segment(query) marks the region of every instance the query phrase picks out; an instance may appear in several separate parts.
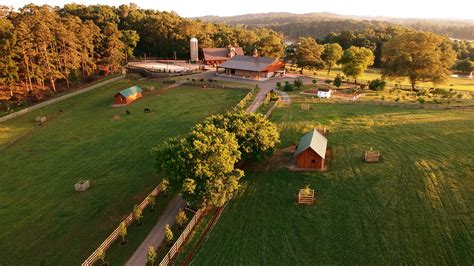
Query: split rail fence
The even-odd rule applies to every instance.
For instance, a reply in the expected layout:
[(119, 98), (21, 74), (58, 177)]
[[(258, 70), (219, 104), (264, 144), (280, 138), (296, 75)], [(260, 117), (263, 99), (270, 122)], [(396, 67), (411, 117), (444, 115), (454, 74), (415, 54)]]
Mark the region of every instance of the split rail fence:
[(160, 263), (159, 265), (161, 266), (165, 266), (169, 264), (172, 259), (176, 254), (184, 243), (186, 239), (193, 229), (194, 227), (197, 223), (202, 215), (204, 211), (204, 208), (200, 208), (195, 214), (184, 230), (168, 252)]
[[(94, 264), (98, 259), (98, 255), (102, 250), (104, 253), (119, 236), (120, 234), (120, 224), (109, 236), (82, 264), (82, 266), (90, 266)], [(133, 222), (133, 212), (126, 217), (123, 221), (127, 227)], [(148, 203), (148, 197), (146, 197), (140, 204), (138, 207), (142, 210), (143, 210), (147, 207)], [(148, 195), (156, 197), (160, 192), (159, 186), (158, 186)]]

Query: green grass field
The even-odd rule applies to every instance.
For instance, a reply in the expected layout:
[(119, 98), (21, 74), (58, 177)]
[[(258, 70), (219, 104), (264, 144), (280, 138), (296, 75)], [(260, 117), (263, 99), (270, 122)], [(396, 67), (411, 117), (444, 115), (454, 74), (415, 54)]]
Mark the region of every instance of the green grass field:
[[(318, 264), (379, 265), (421, 264), (426, 265), (469, 265), (473, 263), (474, 199), (474, 112), (410, 110), (390, 107), (368, 107), (356, 105), (312, 104), (310, 110), (302, 111), (299, 105), (276, 109), (272, 117), (280, 129), (283, 148), (296, 143), (303, 132), (315, 126), (327, 126), (330, 132), (328, 138), (334, 154), (329, 172), (313, 173), (292, 172), (267, 162), (262, 163), (271, 170), (257, 169), (247, 171), (242, 192), (232, 200), (215, 227), (193, 260), (193, 265), (314, 265)], [(295, 204), (298, 190), (308, 184), (317, 191), (317, 204), (310, 206), (299, 206)], [(371, 147), (382, 151), (382, 163), (368, 164), (363, 162), (363, 152)]]
[[(455, 78), (449, 77), (445, 83), (435, 85), (429, 82), (421, 82), (417, 83), (417, 87), (418, 86), (426, 88), (431, 88), (433, 87), (438, 88), (460, 90), (474, 91), (474, 79)], [(324, 79), (329, 78), (332, 79), (338, 75), (344, 76), (340, 68), (334, 68), (328, 77), (327, 70), (314, 71), (310, 71), (306, 70), (304, 73), (308, 75), (313, 76)], [(380, 70), (378, 69), (372, 68), (367, 70), (358, 78), (358, 82), (369, 82), (375, 79), (380, 79), (381, 77)], [(397, 82), (405, 87), (411, 86), (407, 78), (399, 82), (393, 81), (388, 81), (388, 86), (393, 87)]]
[[(125, 80), (72, 98), (0, 124), (0, 176), (0, 265), (78, 265), (102, 242), (132, 209), (134, 204), (138, 203), (156, 186), (160, 179), (154, 172), (153, 161), (150, 151), (151, 147), (167, 138), (185, 133), (195, 124), (211, 114), (222, 112), (236, 105), (248, 91), (242, 90), (204, 89), (178, 87), (162, 93), (157, 90), (127, 107), (133, 115), (125, 116), (125, 108), (110, 108), (115, 92), (137, 83)], [(75, 193), (73, 186), (80, 179), (91, 179), (92, 186), (86, 193)], [(33, 118), (40, 114), (52, 119), (40, 127), (35, 127)], [(145, 107), (153, 109), (151, 114), (142, 113)], [(121, 115), (121, 120), (111, 121), (113, 115)], [(5, 145), (14, 139), (18, 140), (11, 145)], [(156, 82), (155, 87), (160, 88), (160, 84)]]

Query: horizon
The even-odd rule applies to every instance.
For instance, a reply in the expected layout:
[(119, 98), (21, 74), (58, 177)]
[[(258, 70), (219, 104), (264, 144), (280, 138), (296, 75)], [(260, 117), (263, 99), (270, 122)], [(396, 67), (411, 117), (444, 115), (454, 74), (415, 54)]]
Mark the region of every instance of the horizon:
[[(445, 0), (425, 1), (421, 1), (399, 0), (399, 1), (380, 4), (369, 0), (362, 0), (356, 3), (345, 0), (318, 0), (314, 1), (308, 0), (297, 0), (290, 2), (283, 2), (276, 5), (268, 0), (259, 1), (241, 0), (240, 5), (230, 9), (223, 5), (217, 5), (211, 0), (201, 0), (198, 5), (186, 5), (181, 3), (184, 1), (167, 1), (158, 3), (146, 0), (140, 2), (140, 4), (135, 3), (139, 8), (163, 11), (173, 11), (183, 17), (192, 18), (207, 16), (218, 16), (223, 17), (267, 13), (288, 13), (297, 14), (320, 13), (330, 13), (343, 16), (351, 16), (378, 19), (390, 18), (409, 19), (430, 19), (453, 20), (463, 20), (474, 21), (473, 15), (469, 12), (474, 8), (474, 1), (464, 0), (456, 0), (450, 1), (447, 5)], [(30, 3), (38, 5), (62, 6), (72, 3), (87, 5), (93, 5), (97, 4), (115, 6), (132, 3), (134, 1), (124, 0), (113, 1), (109, 0), (99, 2), (94, 0), (71, 1), (51, 0), (22, 0), (16, 1), (13, 5), (4, 0), (0, 0), (0, 5), (10, 6), (16, 9), (20, 8)]]

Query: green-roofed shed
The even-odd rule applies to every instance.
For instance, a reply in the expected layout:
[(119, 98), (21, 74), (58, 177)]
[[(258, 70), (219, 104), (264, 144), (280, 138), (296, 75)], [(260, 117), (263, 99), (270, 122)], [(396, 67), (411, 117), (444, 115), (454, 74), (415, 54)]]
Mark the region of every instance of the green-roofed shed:
[(308, 169), (318, 169), (322, 170), (325, 169), (325, 164), (327, 145), (327, 140), (325, 136), (324, 136), (315, 129), (304, 135), (300, 140), (295, 154), (296, 158), (296, 162), (297, 168)]
[(116, 94), (114, 104), (119, 105), (124, 105), (129, 104), (138, 99), (142, 97), (142, 89), (138, 86), (135, 86), (128, 88), (121, 91)]

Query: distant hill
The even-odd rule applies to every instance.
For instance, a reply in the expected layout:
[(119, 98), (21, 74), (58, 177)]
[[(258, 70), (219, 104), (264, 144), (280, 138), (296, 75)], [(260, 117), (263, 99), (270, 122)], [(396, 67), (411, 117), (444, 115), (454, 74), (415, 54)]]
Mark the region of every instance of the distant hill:
[(392, 26), (401, 26), (417, 30), (428, 31), (449, 36), (449, 37), (457, 39), (474, 40), (474, 20), (457, 20), (435, 19), (410, 19), (386, 17), (345, 16), (326, 12), (301, 14), (283, 13), (265, 13), (249, 14), (229, 17), (209, 16), (195, 18), (203, 21), (225, 23), (233, 25), (243, 25), (251, 28), (260, 27), (268, 27), (283, 33), (287, 39), (292, 40), (302, 36), (311, 36), (317, 38), (321, 38), (332, 32), (339, 32), (344, 30), (359, 31), (369, 28), (376, 28)]

